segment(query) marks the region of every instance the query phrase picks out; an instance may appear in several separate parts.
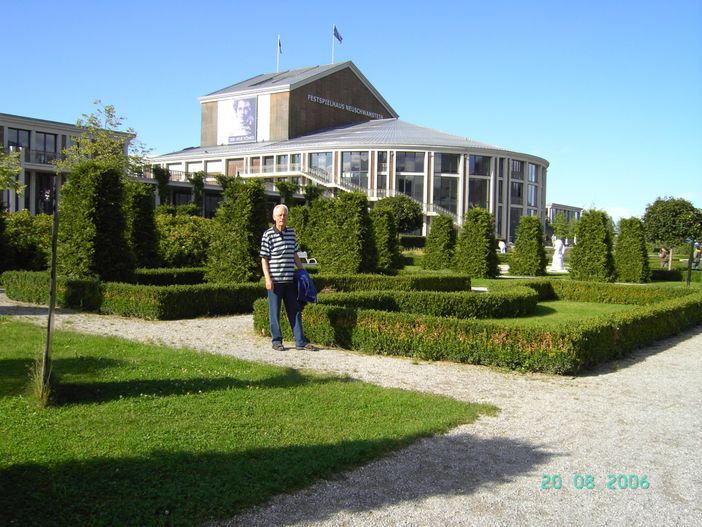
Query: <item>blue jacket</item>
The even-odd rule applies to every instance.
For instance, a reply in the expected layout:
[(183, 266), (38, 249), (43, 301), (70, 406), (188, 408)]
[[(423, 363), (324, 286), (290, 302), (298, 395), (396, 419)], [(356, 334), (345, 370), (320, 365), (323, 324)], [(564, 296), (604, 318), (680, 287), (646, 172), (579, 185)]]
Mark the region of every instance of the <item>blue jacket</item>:
[(295, 270), (294, 277), (297, 286), (298, 296), (296, 297), (301, 308), (309, 302), (313, 303), (317, 301), (317, 292), (314, 284), (308, 272), (305, 269)]

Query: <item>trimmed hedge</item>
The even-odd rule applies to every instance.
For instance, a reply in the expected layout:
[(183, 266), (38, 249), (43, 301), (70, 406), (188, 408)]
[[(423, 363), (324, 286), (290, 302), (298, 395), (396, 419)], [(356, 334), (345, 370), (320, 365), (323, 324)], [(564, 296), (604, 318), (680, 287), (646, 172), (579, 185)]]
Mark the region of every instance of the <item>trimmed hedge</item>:
[[(157, 286), (109, 282), (101, 283), (96, 280), (70, 280), (64, 277), (57, 277), (57, 306), (124, 316), (160, 320), (170, 320), (251, 312), (254, 300), (266, 297), (266, 291), (262, 283), (216, 285), (212, 284)], [(45, 272), (32, 272), (10, 271), (2, 274), (2, 280), (8, 297), (14, 300), (47, 305), (49, 293), (49, 274)]]
[(540, 219), (535, 216), (522, 216), (518, 225), (514, 250), (509, 263), (510, 267), (510, 274), (514, 275), (535, 276), (544, 276), (546, 272), (547, 259), (543, 243), (544, 237)]
[(426, 244), (426, 237), (421, 235), (417, 235), (401, 234), (399, 237), (399, 242), (401, 249), (417, 249), (424, 248)]
[[(659, 289), (650, 296), (667, 299), (607, 317), (591, 318), (577, 324), (505, 327), (497, 320), (470, 320), (342, 307), (324, 304), (308, 305), (303, 312), (306, 335), (315, 343), (355, 349), (363, 352), (409, 356), (427, 360), (447, 360), (561, 374), (572, 374), (603, 361), (620, 356), (633, 349), (679, 332), (691, 326), (702, 323), (702, 292), (665, 290)], [(569, 281), (553, 281), (551, 291), (559, 299), (592, 301), (594, 290)], [(264, 333), (268, 332), (268, 310), (266, 300), (254, 302), (254, 328)], [(621, 288), (620, 297), (637, 296), (640, 302), (646, 296), (635, 292), (635, 286), (610, 285), (610, 297), (615, 297), (614, 288)], [(548, 282), (534, 282), (547, 294)], [(290, 329), (283, 325), (284, 336), (291, 338)]]
[(326, 289), (336, 291), (375, 291), (392, 290), (415, 291), (470, 291), (471, 285), (470, 277), (463, 275), (423, 275), (419, 274), (409, 275), (390, 276), (371, 274), (341, 275), (321, 275), (315, 275), (314, 282), (317, 290), (321, 292)]
[(318, 303), (348, 307), (461, 318), (501, 318), (525, 316), (535, 311), (539, 295), (530, 287), (518, 286), (509, 290), (495, 293), (415, 291), (392, 291), (335, 293), (319, 294)]
[(494, 233), (495, 229), (493, 217), (486, 209), (474, 208), (466, 212), (464, 224), (459, 233), (454, 253), (454, 267), (457, 271), (465, 273), (473, 277), (493, 278), (499, 275), (497, 259), (497, 244)]
[(191, 268), (143, 268), (135, 270), (135, 283), (143, 285), (157, 285), (161, 286), (172, 285), (189, 285), (200, 284), (204, 282), (205, 267), (193, 267)]
[(426, 239), (426, 243), (425, 256), (422, 262), (423, 268), (437, 270), (444, 269), (448, 269), (452, 267), (453, 256), (456, 243), (456, 231), (451, 217), (446, 215), (441, 215), (432, 219), (430, 232)]
[(678, 269), (666, 270), (668, 269), (651, 269), (651, 281), (682, 281), (685, 279), (682, 271)]

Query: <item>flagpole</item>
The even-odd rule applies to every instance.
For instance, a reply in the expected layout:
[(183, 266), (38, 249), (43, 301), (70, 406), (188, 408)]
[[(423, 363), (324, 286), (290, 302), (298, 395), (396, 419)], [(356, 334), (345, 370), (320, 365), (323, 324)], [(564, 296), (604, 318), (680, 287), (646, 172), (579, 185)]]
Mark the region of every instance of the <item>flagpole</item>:
[(280, 36), (278, 33), (278, 37), (276, 51), (276, 73), (280, 72), (279, 71), (279, 66), (280, 46)]
[(332, 58), (331, 63), (334, 64), (334, 56), (335, 36), (334, 34), (335, 24), (333, 24), (332, 35)]

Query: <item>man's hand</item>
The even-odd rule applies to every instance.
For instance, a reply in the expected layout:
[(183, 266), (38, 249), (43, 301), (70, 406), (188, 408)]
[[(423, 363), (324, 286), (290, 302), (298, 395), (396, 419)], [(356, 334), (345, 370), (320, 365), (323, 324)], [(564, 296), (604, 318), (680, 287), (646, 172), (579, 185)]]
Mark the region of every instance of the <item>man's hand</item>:
[(273, 284), (272, 280), (268, 277), (266, 277), (265, 280), (265, 286), (268, 291), (271, 291), (273, 288)]

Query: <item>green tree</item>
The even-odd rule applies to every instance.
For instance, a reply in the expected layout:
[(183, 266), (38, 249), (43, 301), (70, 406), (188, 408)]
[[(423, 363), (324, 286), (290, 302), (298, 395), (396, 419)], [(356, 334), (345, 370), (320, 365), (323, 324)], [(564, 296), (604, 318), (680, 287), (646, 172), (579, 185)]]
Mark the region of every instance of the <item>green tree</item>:
[(457, 271), (468, 274), (472, 277), (493, 278), (498, 275), (497, 243), (495, 237), (495, 229), (492, 215), (486, 210), (482, 208), (472, 208), (466, 213), (463, 227), (461, 229), (457, 241), (454, 258), (454, 266)]
[(622, 218), (619, 223), (619, 234), (616, 239), (614, 258), (615, 268), (618, 280), (623, 282), (644, 283), (650, 281), (650, 272), (647, 247), (643, 222), (638, 218), (633, 217), (628, 219)]
[(430, 231), (426, 239), (425, 250), (425, 255), (422, 261), (423, 268), (436, 270), (450, 268), (451, 269), (456, 242), (456, 231), (451, 217), (446, 215), (441, 215), (432, 219)]
[(45, 214), (32, 215), (27, 209), (12, 213), (7, 216), (6, 232), (8, 243), (7, 248), (12, 261), (12, 268), (24, 270), (38, 271), (47, 269), (49, 262), (51, 247), (52, 216)]
[(510, 273), (515, 275), (532, 276), (542, 276), (546, 274), (547, 259), (543, 242), (544, 238), (543, 230), (539, 218), (535, 216), (521, 216), (517, 230), (514, 250), (510, 262)]
[(262, 271), (259, 254), (261, 238), (269, 224), (264, 187), (262, 182), (255, 180), (243, 181), (238, 177), (237, 180), (229, 184), (214, 219), (215, 223), (206, 268), (206, 278), (208, 282), (225, 283), (250, 282), (259, 280), (262, 275)]
[(555, 236), (560, 239), (565, 240), (569, 235), (570, 231), (569, 226), (565, 213), (561, 211), (557, 213), (552, 224), (553, 231)]
[(168, 186), (170, 181), (170, 171), (166, 168), (158, 166), (152, 166), (152, 172), (153, 176), (157, 183), (158, 194), (159, 198), (159, 205), (165, 205), (169, 203), (169, 190)]
[(647, 239), (657, 244), (669, 248), (670, 255), (669, 260), (669, 269), (672, 269), (673, 255), (673, 247), (687, 243), (688, 238), (700, 238), (702, 234), (702, 212), (694, 207), (692, 203), (685, 199), (668, 197), (664, 198), (659, 198), (647, 206), (644, 216), (644, 225)]
[(198, 171), (187, 176), (187, 180), (191, 183), (193, 188), (192, 199), (192, 204), (194, 204), (198, 211), (198, 215), (203, 215), (204, 203), (204, 189), (206, 174), (204, 171)]
[(289, 208), (293, 203), (293, 197), (294, 193), (298, 191), (299, 185), (293, 182), (286, 181), (282, 179), (278, 179), (275, 184), (277, 189), (280, 194), (281, 199), (280, 203), (286, 204)]
[(570, 275), (572, 279), (605, 282), (612, 282), (615, 277), (614, 263), (612, 253), (612, 235), (610, 218), (605, 212), (592, 209), (584, 211), (578, 225), (577, 234), (577, 242), (571, 251), (570, 264), (571, 268)]
[(6, 155), (0, 144), (0, 191), (9, 189), (19, 193), (23, 192), (24, 186), (17, 180), (17, 176), (21, 173), (20, 152), (13, 152)]
[(317, 185), (313, 183), (309, 183), (303, 187), (303, 193), (305, 197), (306, 202), (309, 206), (313, 202), (321, 198), (324, 192), (324, 187)]
[(391, 210), (395, 219), (398, 233), (405, 233), (414, 231), (422, 227), (422, 223), (423, 213), (421, 205), (406, 195), (400, 194), (400, 195), (384, 198), (380, 200), (375, 204), (374, 208), (385, 208)]
[(154, 187), (150, 184), (146, 184), (135, 181), (130, 181), (125, 185), (126, 197), (125, 202), (127, 239), (134, 253), (137, 267), (155, 267), (159, 264), (158, 251), (158, 235), (155, 222), (154, 201)]
[(373, 209), (368, 212), (372, 223), (373, 237), (377, 258), (377, 267), (380, 269), (393, 269), (397, 267), (400, 261), (400, 256), (398, 239), (395, 221), (390, 210), (382, 209)]
[(300, 247), (302, 251), (310, 251), (310, 245), (308, 239), (309, 230), (308, 226), (310, 210), (310, 206), (304, 205), (302, 206), (297, 206), (289, 207), (288, 226), (294, 230)]

